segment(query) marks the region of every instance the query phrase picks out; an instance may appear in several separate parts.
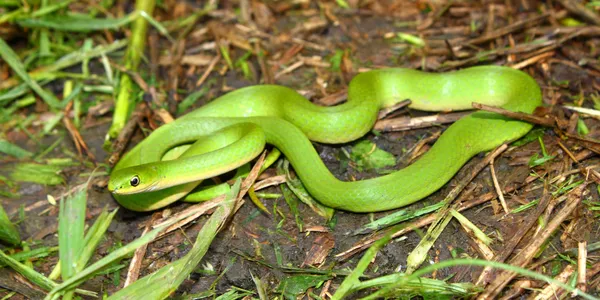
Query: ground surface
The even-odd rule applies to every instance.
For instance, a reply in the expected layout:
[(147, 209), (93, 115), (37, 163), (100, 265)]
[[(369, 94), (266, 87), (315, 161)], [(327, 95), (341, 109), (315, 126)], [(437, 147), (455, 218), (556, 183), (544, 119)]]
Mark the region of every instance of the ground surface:
[[(568, 123), (564, 131), (577, 136), (577, 121), (580, 117), (590, 131), (585, 138), (592, 140), (600, 134), (597, 119), (565, 109), (560, 105), (580, 105), (592, 109), (598, 96), (600, 29), (594, 25), (594, 18), (584, 18), (574, 9), (557, 2), (552, 5), (541, 2), (524, 0), (489, 2), (370, 1), (359, 6), (352, 1), (348, 10), (333, 2), (273, 2), (241, 1), (249, 6), (240, 10), (237, 2), (226, 1), (191, 27), (187, 33), (173, 32), (180, 39), (174, 45), (151, 30), (147, 58), (138, 72), (156, 90), (145, 93), (136, 109), (140, 127), (150, 131), (165, 121), (156, 112), (163, 107), (176, 117), (175, 107), (189, 94), (201, 88), (209, 88), (186, 112), (230, 90), (249, 85), (270, 82), (294, 88), (318, 103), (343, 97), (347, 82), (361, 70), (385, 67), (406, 67), (435, 72), (457, 69), (478, 64), (492, 64), (514, 66), (532, 75), (542, 88), (547, 111)], [(369, 236), (351, 234), (361, 226), (388, 213), (356, 214), (337, 211), (331, 223), (303, 204), (298, 206), (304, 229), (301, 233), (284, 198), (262, 199), (272, 215), (263, 214), (248, 200), (212, 244), (198, 269), (177, 290), (176, 295), (200, 293), (210, 289), (221, 295), (234, 287), (256, 291), (251, 274), (263, 280), (274, 297), (282, 278), (295, 274), (284, 267), (311, 268), (305, 264), (321, 252), (327, 257), (315, 268), (343, 273), (354, 269), (362, 254), (346, 257), (335, 257)], [(595, 174), (585, 168), (597, 164), (597, 143), (563, 138), (554, 130), (540, 127), (537, 131), (548, 153), (556, 157), (538, 167), (527, 165), (533, 155), (542, 155), (539, 139), (509, 149), (494, 161), (497, 180), (502, 188), (517, 186), (538, 175), (523, 187), (504, 194), (510, 210), (542, 198), (544, 182), (578, 168), (582, 170), (548, 185), (546, 194), (555, 191), (567, 181), (588, 183), (583, 195), (574, 195), (583, 200), (540, 248), (544, 252), (525, 265), (553, 277), (575, 261), (557, 258), (535, 266), (555, 253), (598, 241), (598, 227), (593, 209), (598, 198)], [(57, 245), (57, 207), (45, 200), (48, 194), (57, 198), (73, 187), (86, 181), (93, 168), (89, 156), (79, 155), (71, 137), (61, 122), (49, 135), (38, 135), (45, 121), (52, 113), (39, 97), (34, 104), (16, 111), (13, 120), (2, 124), (3, 138), (32, 152), (38, 153), (62, 137), (61, 144), (45, 156), (49, 158), (72, 157), (77, 163), (61, 171), (66, 183), (55, 186), (19, 182), (9, 190), (20, 197), (14, 199), (2, 198), (2, 204), (13, 221), (19, 219), (19, 210), (23, 208), (25, 218), (17, 224), (21, 236), (36, 247)], [(468, 219), (492, 238), (491, 250), (501, 253), (527, 221), (534, 208), (505, 215), (496, 197), (490, 169), (486, 167), (467, 187), (457, 201), (493, 198), (463, 212)], [(97, 259), (138, 237), (154, 214), (132, 212), (118, 206), (106, 189), (108, 175), (93, 177), (88, 193), (87, 223), (91, 223), (105, 206), (119, 210), (96, 254)], [(206, 216), (198, 221), (149, 245), (141, 267), (141, 276), (148, 274), (187, 253)], [(111, 122), (112, 98), (87, 94), (82, 103), (109, 108), (103, 113), (84, 112), (79, 131), (97, 163), (106, 162), (111, 153), (102, 148)], [(424, 151), (433, 141), (416, 150), (414, 145), (444, 129), (444, 124), (419, 129), (366, 135), (377, 147), (394, 154), (398, 169), (408, 164), (417, 151)], [(422, 239), (428, 227), (422, 227), (401, 235), (383, 247), (364, 275), (374, 277), (406, 270), (408, 255)], [(456, 220), (452, 220), (429, 251), (425, 265), (455, 257), (482, 257), (473, 240)], [(315, 145), (322, 158), (337, 177), (346, 180), (378, 176), (376, 171), (358, 172), (345, 156), (355, 143), (339, 146)], [(122, 287), (129, 262), (126, 258), (121, 269), (85, 282), (83, 288), (110, 294)], [(456, 266), (436, 272), (432, 277), (457, 282), (476, 282), (482, 268)], [(482, 160), (483, 154), (472, 160), (454, 180), (439, 191), (406, 209), (413, 210), (441, 201), (475, 164)], [(165, 1), (155, 14), (159, 20), (172, 19), (200, 9), (201, 5)], [(48, 275), (58, 259), (56, 253), (34, 262), (36, 270)], [(16, 51), (24, 51), (26, 33), (16, 27), (9, 40)], [(311, 293), (334, 292), (344, 278), (339, 276)], [(18, 160), (2, 156), (2, 174), (8, 176)], [(391, 115), (419, 117), (427, 114), (403, 108)], [(425, 42), (425, 47), (397, 37), (396, 33), (406, 33)], [(217, 45), (227, 48), (235, 67), (230, 70)], [(535, 230), (535, 224), (514, 250), (526, 248)], [(564, 202), (547, 211), (547, 222), (559, 214)], [(596, 293), (598, 279), (587, 278), (587, 290)], [(168, 207), (169, 212), (180, 211), (192, 204), (176, 203)], [(10, 70), (0, 60), (0, 77), (9, 78)], [(128, 145), (134, 145), (144, 137), (138, 129)], [(598, 265), (591, 251), (588, 255), (589, 270)], [(257, 49), (263, 50), (264, 56), (241, 57)], [(102, 74), (101, 62), (92, 61), (92, 70)], [(28, 116), (35, 116), (24, 128), (18, 124)], [(576, 165), (562, 146), (580, 159)], [(566, 26), (566, 19), (581, 22), (579, 26)], [(53, 91), (60, 95), (62, 84), (55, 84)], [(266, 192), (281, 193), (280, 187), (271, 187)], [(543, 288), (543, 282), (532, 282), (531, 286)], [(3, 272), (0, 277), (13, 278), (14, 274)], [(115, 54), (111, 59), (117, 64), (121, 58)], [(208, 69), (208, 77), (196, 84)], [(29, 133), (40, 139), (32, 143)], [(103, 34), (92, 35), (101, 42)], [(81, 72), (75, 66), (70, 72)]]

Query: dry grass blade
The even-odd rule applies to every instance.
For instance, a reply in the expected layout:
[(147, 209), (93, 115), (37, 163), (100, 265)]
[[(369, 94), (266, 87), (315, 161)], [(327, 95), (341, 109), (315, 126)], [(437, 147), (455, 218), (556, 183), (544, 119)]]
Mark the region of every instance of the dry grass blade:
[[(581, 185), (569, 192), (565, 206), (552, 218), (545, 228), (540, 232), (529, 242), (527, 246), (517, 253), (514, 259), (510, 261), (510, 264), (521, 267), (526, 266), (537, 252), (542, 244), (547, 240), (560, 225), (575, 209), (581, 201), (586, 184), (581, 184)], [(504, 271), (495, 277), (495, 278), (481, 295), (479, 295), (478, 299), (491, 299), (497, 296), (502, 290), (516, 275), (515, 273)]]
[[(501, 252), (497, 253), (493, 260), (499, 262), (504, 262), (510, 255), (514, 250), (517, 245), (531, 228), (546, 209), (551, 199), (551, 195), (545, 191), (545, 193), (542, 197), (535, 210), (531, 213), (520, 227), (504, 245)], [(487, 284), (492, 274), (492, 268), (486, 267), (482, 272), (477, 282), (478, 285), (483, 285)]]
[(467, 185), (467, 184), (471, 182), (476, 175), (496, 157), (509, 147), (504, 143), (489, 154), (471, 170), (469, 174), (459, 182), (456, 186), (447, 196), (443, 201), (445, 205), (436, 214), (436, 219), (428, 229), (427, 233), (421, 240), (417, 246), (409, 255), (407, 259), (407, 268), (406, 273), (410, 274), (414, 271), (425, 261), (428, 252), (437, 238), (449, 222), (451, 218), (450, 210), (458, 208), (458, 205), (452, 205), (451, 209), (451, 204)]
[[(146, 253), (147, 248), (147, 244), (142, 246), (135, 251), (128, 268), (127, 275), (125, 282), (123, 286), (124, 288), (128, 286), (139, 278), (139, 273), (142, 263), (143, 258)], [(143, 232), (142, 231), (142, 236), (146, 234), (151, 230), (152, 226), (151, 226), (159, 217), (161, 213), (154, 213), (150, 221), (146, 225)]]

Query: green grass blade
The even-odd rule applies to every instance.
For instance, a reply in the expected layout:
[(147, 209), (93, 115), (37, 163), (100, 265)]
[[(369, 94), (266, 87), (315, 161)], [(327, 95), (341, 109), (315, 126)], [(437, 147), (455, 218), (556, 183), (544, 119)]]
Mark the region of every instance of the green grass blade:
[(0, 37), (0, 56), (26, 84), (40, 96), (47, 104), (53, 108), (58, 109), (62, 108), (57, 98), (53, 95), (45, 90), (35, 81), (30, 77), (25, 68), (23, 64), (18, 56), (6, 42)]
[[(76, 271), (81, 271), (87, 264), (89, 260), (92, 256), (99, 243), (102, 239), (107, 229), (115, 215), (118, 210), (116, 208), (112, 213), (108, 213), (106, 206), (102, 212), (97, 218), (93, 225), (89, 228), (85, 236), (84, 247), (82, 252), (76, 265)], [(49, 276), (50, 279), (57, 279), (61, 271), (61, 262), (59, 262)]]
[[(77, 265), (84, 243), (84, 235), (85, 217), (87, 197), (87, 184), (84, 184), (79, 190), (67, 198), (62, 200), (60, 204), (59, 219), (59, 227), (58, 231), (59, 239), (59, 254), (61, 269), (61, 275), (63, 280), (72, 277), (78, 269)], [(74, 290), (68, 290), (63, 296), (63, 300), (69, 300), (73, 298)]]
[(9, 102), (27, 94), (30, 90), (29, 86), (24, 83), (19, 85), (8, 91), (4, 92), (0, 94), (0, 106), (3, 106), (9, 103)]
[[(77, 51), (69, 53), (50, 65), (37, 69), (29, 74), (30, 77), (36, 80), (48, 79), (46, 83), (58, 77), (52, 73), (62, 69), (73, 66), (84, 61), (85, 60), (108, 54), (122, 48), (127, 45), (127, 40), (122, 40), (120, 41), (116, 41), (108, 45), (99, 45), (88, 51), (81, 49)], [(18, 85), (20, 83), (13, 78), (4, 81), (0, 81), (0, 90), (10, 88)]]
[(11, 174), (11, 178), (15, 181), (24, 182), (30, 182), (42, 184), (47, 185), (56, 185), (64, 183), (64, 178), (59, 174), (62, 169), (60, 166), (52, 165), (46, 165), (31, 163), (21, 163), (16, 165)]
[(11, 143), (6, 140), (2, 139), (0, 139), (0, 152), (4, 153), (11, 156), (15, 157), (19, 159), (30, 157), (34, 154), (26, 150), (21, 148), (18, 146)]
[(388, 243), (391, 239), (390, 235), (386, 235), (380, 239), (375, 242), (365, 253), (361, 258), (354, 269), (351, 274), (347, 276), (331, 298), (331, 300), (339, 300), (343, 299), (353, 290), (356, 285), (360, 284), (360, 278), (364, 273), (373, 260), (380, 249)]
[[(58, 285), (57, 284), (43, 275), (39, 273), (33, 269), (23, 264), (11, 257), (7, 255), (0, 249), (0, 264), (6, 265), (10, 267), (38, 286), (46, 290), (51, 290)], [(76, 292), (82, 295), (97, 297), (97, 293), (84, 290), (76, 289)]]
[(84, 245), (84, 235), (85, 217), (87, 197), (87, 186), (85, 183), (79, 190), (60, 202), (58, 235), (59, 237), (59, 255), (61, 263), (61, 273), (63, 280), (69, 278), (75, 273), (77, 269), (76, 265)]
[(407, 260), (407, 268), (406, 273), (410, 274), (420, 266), (426, 259), (429, 251), (437, 239), (441, 234), (451, 220), (453, 215), (446, 213), (444, 215), (440, 215), (440, 222), (436, 223), (429, 228), (426, 235), (423, 237), (415, 249), (408, 255)]
[(410, 211), (405, 209), (392, 213), (369, 223), (364, 225), (363, 227), (355, 231), (353, 234), (357, 235), (360, 234), (365, 234), (391, 226), (423, 215), (430, 213), (444, 206), (444, 202), (438, 202), (438, 203), (431, 205), (415, 210)]
[(489, 246), (493, 241), (490, 237), (489, 237), (480, 229), (467, 218), (459, 212), (454, 209), (450, 209), (450, 214), (456, 219), (464, 226), (470, 229), (480, 241)]
[(67, 1), (60, 2), (58, 3), (45, 5), (45, 6), (32, 12), (30, 17), (41, 17), (43, 16), (54, 12), (68, 6), (70, 3), (74, 1), (75, 0), (65, 0)]
[(84, 243), (84, 247), (82, 253), (79, 258), (79, 262), (77, 264), (77, 271), (81, 271), (87, 263), (92, 256), (95, 250), (99, 244), (118, 210), (118, 208), (109, 213), (105, 207), (92, 226), (86, 234)]
[[(112, 295), (107, 299), (163, 299), (167, 297), (179, 287), (179, 286), (197, 266), (207, 251), (214, 238), (228, 217), (232, 210), (241, 185), (241, 180), (239, 177), (222, 205), (218, 206), (215, 211), (199, 232), (195, 243), (190, 252), (180, 259), (137, 281)], [(151, 289), (147, 288), (150, 286), (154, 287)]]
[(0, 241), (3, 241), (13, 245), (18, 245), (22, 242), (18, 231), (12, 222), (11, 222), (2, 205), (0, 203)]
[[(40, 258), (46, 257), (52, 253), (58, 251), (58, 247), (40, 247), (40, 248), (18, 252), (9, 256), (13, 259), (20, 262), (27, 260), (35, 259)], [(1, 263), (0, 262), (0, 267), (2, 267), (6, 266), (5, 264)]]
[(21, 1), (17, 0), (0, 0), (0, 7), (18, 7), (21, 5)]
[(128, 255), (140, 247), (154, 240), (163, 230), (180, 220), (189, 217), (193, 212), (181, 215), (178, 219), (171, 220), (154, 229), (145, 235), (118, 249), (112, 252), (100, 260), (94, 263), (58, 285), (49, 293), (46, 299), (52, 299), (53, 295), (58, 295), (64, 291), (72, 288), (80, 284), (111, 265), (111, 264)]
[(102, 30), (116, 30), (126, 25), (134, 20), (139, 16), (139, 12), (136, 11), (122, 18), (91, 18), (75, 16), (51, 16), (40, 18), (28, 18), (20, 19), (16, 22), (21, 26), (27, 28), (40, 28), (51, 29), (60, 31), (79, 32), (86, 32)]
[(52, 281), (41, 274), (37, 272), (31, 268), (15, 260), (0, 250), (0, 263), (2, 263), (9, 266), (29, 280), (42, 288), (46, 290), (51, 290), (56, 284)]
[(291, 191), (298, 197), (298, 199), (307, 205), (314, 211), (318, 214), (323, 217), (329, 222), (333, 217), (335, 210), (329, 207), (323, 205), (314, 199), (308, 192), (302, 184), (302, 182), (297, 178), (293, 178), (290, 173), (289, 168), (289, 161), (284, 160), (282, 169), (284, 174), (286, 175), (286, 184)]

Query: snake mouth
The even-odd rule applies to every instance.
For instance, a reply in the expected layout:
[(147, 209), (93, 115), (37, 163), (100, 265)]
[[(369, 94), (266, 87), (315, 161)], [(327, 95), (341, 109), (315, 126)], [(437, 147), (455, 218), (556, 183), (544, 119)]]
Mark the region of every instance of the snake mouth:
[(139, 191), (142, 192), (151, 192), (155, 190), (157, 185), (158, 185), (158, 181), (154, 181), (154, 182), (141, 190)]
[(110, 193), (115, 193), (117, 192), (119, 188), (114, 186), (114, 184), (113, 184), (109, 181), (107, 188)]

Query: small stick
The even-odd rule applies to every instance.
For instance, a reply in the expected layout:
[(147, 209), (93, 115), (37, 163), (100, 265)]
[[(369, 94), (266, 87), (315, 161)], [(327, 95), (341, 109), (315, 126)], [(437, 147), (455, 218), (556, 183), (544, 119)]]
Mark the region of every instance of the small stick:
[[(584, 292), (587, 290), (586, 283), (586, 273), (587, 265), (586, 267), (587, 259), (587, 241), (583, 240), (578, 243), (578, 261), (577, 259), (578, 267), (577, 288)], [(577, 295), (573, 295), (574, 298)]]
[(531, 57), (525, 60), (515, 64), (511, 65), (510, 67), (515, 69), (519, 69), (519, 70), (536, 63), (543, 60), (551, 57), (555, 55), (555, 51), (548, 51), (550, 52), (545, 52), (541, 54)]
[[(129, 266), (127, 274), (126, 280), (123, 287), (126, 287), (136, 281), (139, 277), (139, 273), (142, 263), (144, 257), (147, 249), (148, 244), (144, 244), (144, 245), (140, 247), (135, 251)], [(142, 237), (149, 232), (152, 228), (152, 223), (159, 219), (162, 212), (155, 212), (152, 216), (151, 220), (146, 224), (144, 230), (141, 235)]]
[(492, 40), (515, 31), (519, 30), (527, 25), (531, 26), (541, 21), (551, 15), (548, 13), (544, 13), (534, 17), (513, 23), (507, 26), (491, 31), (489, 31), (485, 34), (479, 37), (466, 41), (465, 44), (478, 44)]
[(265, 58), (261, 53), (260, 43), (257, 39), (253, 44), (254, 44), (254, 48), (260, 68), (262, 73), (263, 81), (264, 84), (272, 84), (275, 82), (270, 68), (267, 67), (267, 62), (266, 64)]
[(315, 101), (318, 104), (325, 106), (332, 106), (341, 103), (347, 99), (347, 90), (348, 89), (344, 88), (339, 91), (328, 95)]
[(214, 68), (219, 61), (221, 57), (221, 55), (219, 51), (218, 54), (216, 57), (215, 56), (203, 74), (196, 83), (196, 87), (198, 87), (202, 85)]
[(470, 114), (470, 112), (457, 112), (455, 113), (451, 113), (420, 117), (416, 118), (402, 117), (390, 119), (380, 120), (375, 123), (374, 129), (384, 132), (400, 131), (404, 131), (413, 129), (418, 128), (423, 128), (430, 127), (436, 125), (455, 122), (466, 115)]
[[(549, 283), (536, 295), (529, 298), (535, 300), (557, 299), (561, 299), (561, 296), (564, 292), (564, 290), (554, 284)], [(573, 265), (567, 265), (558, 275), (553, 278), (563, 283), (566, 283), (573, 273), (575, 271)]]
[(581, 163), (579, 161), (573, 154), (566, 146), (562, 144), (559, 138), (556, 138), (558, 144), (560, 148), (562, 148), (573, 161), (577, 164)]
[(504, 210), (506, 214), (509, 214), (509, 210), (507, 205), (503, 194), (496, 175), (494, 167), (494, 159), (491, 159), (490, 164), (490, 169), (493, 182), (496, 191), (498, 195), (498, 199), (499, 199)]
[(128, 141), (130, 140), (137, 127), (138, 123), (142, 120), (143, 114), (139, 112), (134, 112), (132, 116), (121, 131), (116, 139), (113, 144), (113, 153), (110, 157), (108, 161), (111, 166), (114, 166), (120, 158), (120, 157), (126, 146)]
[(529, 114), (518, 112), (514, 112), (510, 111), (497, 107), (487, 105), (475, 102), (472, 103), (473, 108), (482, 110), (496, 113), (518, 120), (524, 121), (532, 123), (549, 127), (555, 127), (556, 125), (555, 120), (539, 117)]
[(149, 87), (145, 80), (142, 78), (140, 74), (114, 62), (110, 61), (110, 65), (114, 68), (130, 76), (136, 83), (145, 93), (149, 93)]
[(436, 140), (440, 137), (442, 132), (440, 131), (436, 131), (430, 136), (421, 140), (410, 150), (411, 154), (409, 159), (409, 163), (412, 163), (415, 159), (419, 157), (423, 154), (422, 149), (429, 143)]
[(295, 63), (281, 71), (276, 74), (275, 73), (274, 79), (277, 79), (284, 75), (292, 72), (297, 69), (301, 67), (305, 64), (304, 60), (300, 60)]
[(411, 100), (407, 99), (397, 103), (390, 107), (388, 107), (381, 109), (378, 115), (378, 120), (380, 120), (384, 118), (390, 114), (391, 113), (399, 109), (407, 106), (411, 104)]

